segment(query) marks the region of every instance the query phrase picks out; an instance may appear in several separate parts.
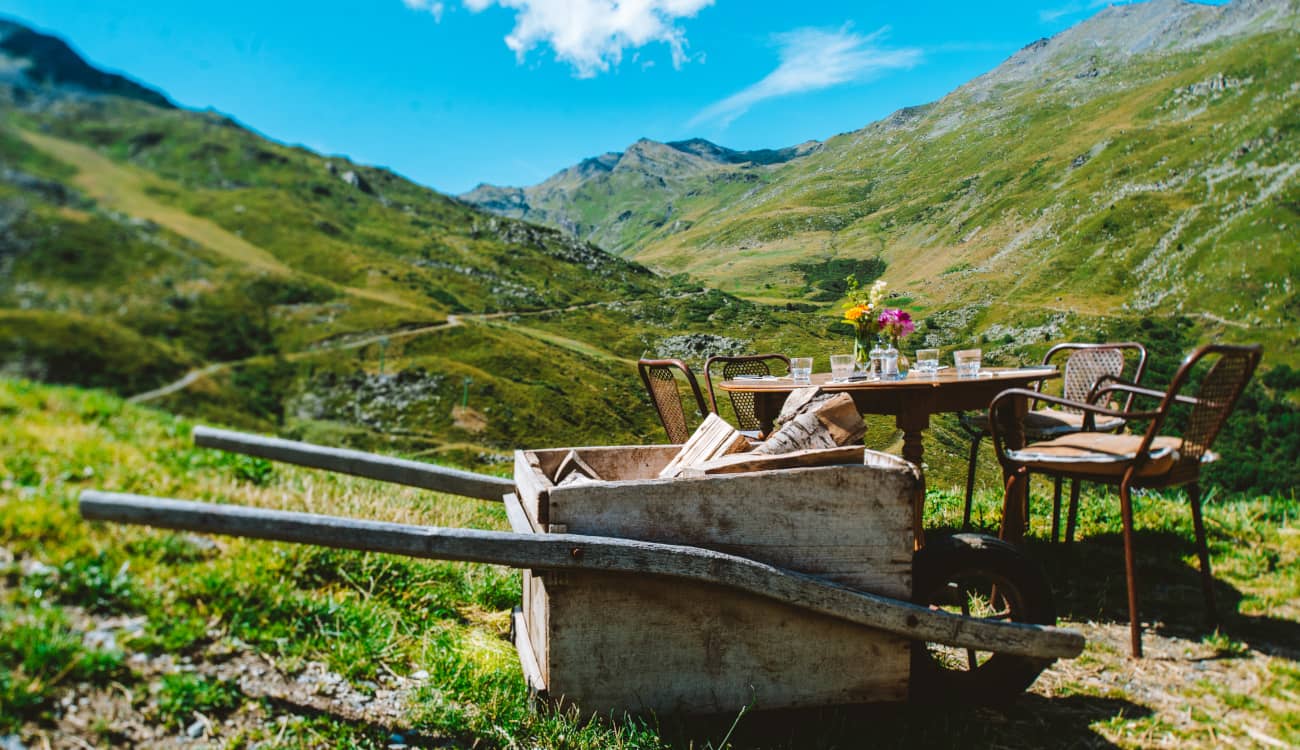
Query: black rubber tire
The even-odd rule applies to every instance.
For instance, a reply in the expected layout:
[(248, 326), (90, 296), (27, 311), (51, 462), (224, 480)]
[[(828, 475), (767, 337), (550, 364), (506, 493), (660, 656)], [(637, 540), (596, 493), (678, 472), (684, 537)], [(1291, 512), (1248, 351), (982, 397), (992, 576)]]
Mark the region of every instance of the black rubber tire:
[[(976, 592), (996, 585), (997, 603), (1006, 604), (1008, 614), (1002, 618), (1017, 622), (1054, 625), (1056, 617), (1050, 586), (1038, 565), (1012, 545), (991, 536), (965, 533), (948, 536), (927, 536), (926, 546), (914, 554), (913, 563), (913, 602), (935, 607), (947, 598), (970, 599), (966, 596), (967, 586)], [(912, 702), (946, 704), (995, 705), (1007, 702), (1024, 692), (1053, 660), (994, 653), (971, 668), (959, 669), (944, 661), (943, 656), (924, 642), (913, 642), (910, 693)], [(949, 582), (958, 582), (956, 597)]]

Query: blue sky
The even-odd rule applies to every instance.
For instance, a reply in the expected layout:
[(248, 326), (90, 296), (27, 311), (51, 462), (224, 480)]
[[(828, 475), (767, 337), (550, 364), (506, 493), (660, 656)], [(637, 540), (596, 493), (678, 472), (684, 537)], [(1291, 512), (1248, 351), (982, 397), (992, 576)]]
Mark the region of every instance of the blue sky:
[(386, 167), (445, 192), (459, 193), (481, 182), (518, 185), (532, 184), (589, 155), (621, 150), (641, 136), (664, 141), (700, 136), (735, 149), (776, 148), (859, 128), (901, 107), (931, 101), (995, 66), (1023, 45), (1066, 28), (1106, 5), (1098, 0), (1048, 0), (1010, 3), (715, 0), (274, 0), (199, 3), (154, 0), (0, 0), (0, 12), (65, 38), (94, 64), (157, 86), (183, 106), (220, 110), (274, 139)]

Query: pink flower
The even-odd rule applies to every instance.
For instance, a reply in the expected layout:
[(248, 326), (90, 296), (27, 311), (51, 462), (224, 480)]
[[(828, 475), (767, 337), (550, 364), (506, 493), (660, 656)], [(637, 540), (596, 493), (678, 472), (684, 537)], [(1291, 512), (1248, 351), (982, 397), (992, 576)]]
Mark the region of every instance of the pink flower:
[(884, 309), (878, 317), (877, 322), (881, 331), (896, 341), (914, 332), (915, 326), (908, 312), (903, 309)]

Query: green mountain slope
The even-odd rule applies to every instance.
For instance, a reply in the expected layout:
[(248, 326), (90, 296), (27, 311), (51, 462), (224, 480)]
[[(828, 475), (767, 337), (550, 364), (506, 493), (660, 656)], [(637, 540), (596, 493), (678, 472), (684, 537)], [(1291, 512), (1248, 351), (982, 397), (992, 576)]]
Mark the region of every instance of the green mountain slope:
[(526, 188), (499, 187), (483, 184), (459, 197), (493, 213), (556, 227), (620, 254), (636, 248), (665, 231), (671, 233), (686, 228), (674, 205), (700, 195), (737, 194), (752, 186), (771, 166), (791, 162), (818, 150), (822, 145), (814, 141), (778, 150), (736, 151), (699, 139), (664, 144), (643, 138), (621, 153), (609, 153), (586, 160), (555, 175), (539, 185)]
[[(175, 109), (156, 91), (87, 65), (62, 42), (7, 22), (0, 31), (0, 150), (0, 370), (7, 374), (110, 388), (129, 396), (165, 386), (153, 400), (226, 422), (364, 444), (390, 444), (468, 457), (522, 445), (644, 440), (655, 428), (652, 411), (611, 409), (642, 399), (629, 363), (556, 335), (489, 323), (502, 312), (559, 311), (661, 296), (673, 285), (644, 268), (552, 230), (491, 216), (393, 174), (269, 141), (220, 115)], [(557, 415), (556, 402), (571, 404), (575, 411)]]
[[(826, 310), (799, 300), (832, 300), (845, 272), (886, 273), (896, 287), (918, 292), (904, 303), (926, 319), (916, 340), (956, 347), (982, 336), (988, 363), (1007, 364), (1037, 359), (1053, 339), (1141, 338), (1156, 350), (1158, 374), (1167, 375), (1189, 345), (1225, 331), (1257, 339), (1260, 328), (1239, 329), (1210, 314), (1194, 317), (1162, 312), (1171, 305), (1108, 312), (1083, 264), (1079, 295), (1035, 298), (999, 258), (947, 259), (924, 244), (942, 242), (951, 207), (876, 203), (875, 190), (918, 196), (955, 175), (980, 175), (955, 203), (997, 234), (996, 217), (1027, 215), (1055, 195), (1023, 187), (1042, 184), (1043, 174), (1015, 175), (992, 155), (969, 156), (960, 135), (934, 135), (943, 104), (910, 112), (827, 144), (772, 152), (731, 152), (698, 140), (660, 146), (644, 142), (601, 167), (609, 186), (658, 178), (669, 192), (688, 186), (675, 210), (694, 225), (651, 228), (635, 254), (668, 260), (742, 292), (783, 302), (776, 308), (706, 287), (684, 274), (664, 278), (563, 232), (489, 214), (388, 172), (269, 141), (221, 115), (176, 109), (121, 95), (126, 79), (79, 76), (74, 84), (42, 72), (45, 62), (4, 52), (0, 69), (25, 72), (0, 80), (0, 374), (103, 387), (200, 418), (312, 440), (491, 464), (515, 447), (660, 442), (663, 432), (634, 371), (634, 359), (647, 354), (685, 357), (698, 367), (709, 354), (772, 351), (819, 357), (848, 348), (848, 337)], [(937, 419), (927, 436), (927, 478), (937, 487), (963, 480), (966, 441), (951, 415)], [(1267, 434), (1295, 421), (1294, 371), (1280, 370), (1274, 384), (1252, 393), (1251, 429)], [(1255, 104), (1263, 119), (1253, 160), (1287, 147), (1291, 96)], [(856, 148), (880, 148), (890, 132), (915, 153), (864, 176), (851, 169)], [(1242, 448), (1243, 465), (1285, 466), (1294, 444), (1281, 437)], [(1293, 470), (1233, 477), (1233, 488), (1292, 486)], [(1265, 80), (1287, 39), (1272, 31), (1254, 39), (1269, 54), (1254, 80)], [(1064, 177), (1095, 169), (1125, 170), (1125, 161), (1103, 149)], [(892, 419), (872, 419), (870, 446), (897, 447)], [(627, 188), (624, 195), (649, 207), (669, 193)], [(1120, 114), (1079, 105), (1105, 128)], [(1206, 100), (1236, 107), (1226, 83)], [(984, 229), (958, 249), (983, 248)], [(867, 221), (816, 228), (860, 213)], [(1267, 249), (1275, 233), (1264, 224), (1259, 242)], [(1102, 227), (1122, 238), (1140, 230)], [(1210, 192), (1239, 188), (1221, 179)], [(1284, 275), (1269, 286), (1291, 291)], [(590, 186), (570, 175), (578, 194)], [(925, 275), (925, 262), (947, 271)]]
[(1110, 8), (1055, 38), (1031, 44), (998, 68), (933, 104), (902, 111), (864, 129), (830, 139), (815, 153), (775, 166), (663, 175), (681, 189), (607, 198), (608, 212), (594, 212), (605, 183), (590, 181), (563, 210), (580, 219), (588, 237), (621, 237), (610, 246), (655, 268), (688, 272), (705, 283), (754, 298), (803, 299), (821, 296), (809, 267), (835, 260), (883, 258), (894, 288), (907, 290), (949, 336), (1025, 337), (1040, 329), (1059, 334), (1096, 327), (1080, 317), (1191, 314), (1229, 337), (1268, 341), (1283, 360), (1293, 362), (1300, 303), (1292, 280), (1300, 276), (1296, 228), (1300, 221), (1300, 69), (1297, 3), (1278, 0), (1238, 1), (1220, 7), (1158, 0)]

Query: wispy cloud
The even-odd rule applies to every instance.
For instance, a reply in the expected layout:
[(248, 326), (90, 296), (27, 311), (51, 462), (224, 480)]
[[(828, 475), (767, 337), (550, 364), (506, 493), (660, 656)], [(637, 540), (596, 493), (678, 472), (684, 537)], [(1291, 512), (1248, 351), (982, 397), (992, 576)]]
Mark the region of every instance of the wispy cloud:
[(1073, 15), (1081, 12), (1093, 10), (1107, 5), (1116, 4), (1115, 0), (1074, 0), (1059, 7), (1041, 10), (1039, 12), (1039, 20), (1044, 23), (1051, 23), (1063, 17)]
[(427, 12), (433, 15), (436, 21), (440, 23), (444, 8), (444, 3), (438, 0), (403, 0), (404, 5), (409, 9), (422, 12)]
[[(579, 78), (590, 78), (619, 64), (624, 50), (657, 42), (669, 45), (674, 66), (679, 67), (687, 60), (685, 31), (675, 24), (680, 19), (692, 17), (702, 9), (712, 4), (714, 0), (463, 0), (466, 7), (476, 13), (494, 5), (515, 10), (515, 27), (505, 38), (506, 44), (522, 62), (529, 51), (544, 43), (552, 48), (557, 59), (570, 65)], [(402, 0), (408, 4), (427, 2), (431, 0)]]
[(889, 70), (910, 68), (919, 63), (924, 55), (920, 49), (910, 48), (886, 49), (877, 44), (889, 32), (887, 27), (866, 35), (854, 33), (847, 26), (837, 31), (808, 28), (777, 34), (774, 39), (779, 48), (779, 64), (774, 70), (757, 82), (711, 105), (700, 112), (687, 125), (691, 127), (707, 122), (715, 122), (724, 127), (745, 113), (757, 103), (768, 99), (823, 89), (850, 82), (867, 80)]

